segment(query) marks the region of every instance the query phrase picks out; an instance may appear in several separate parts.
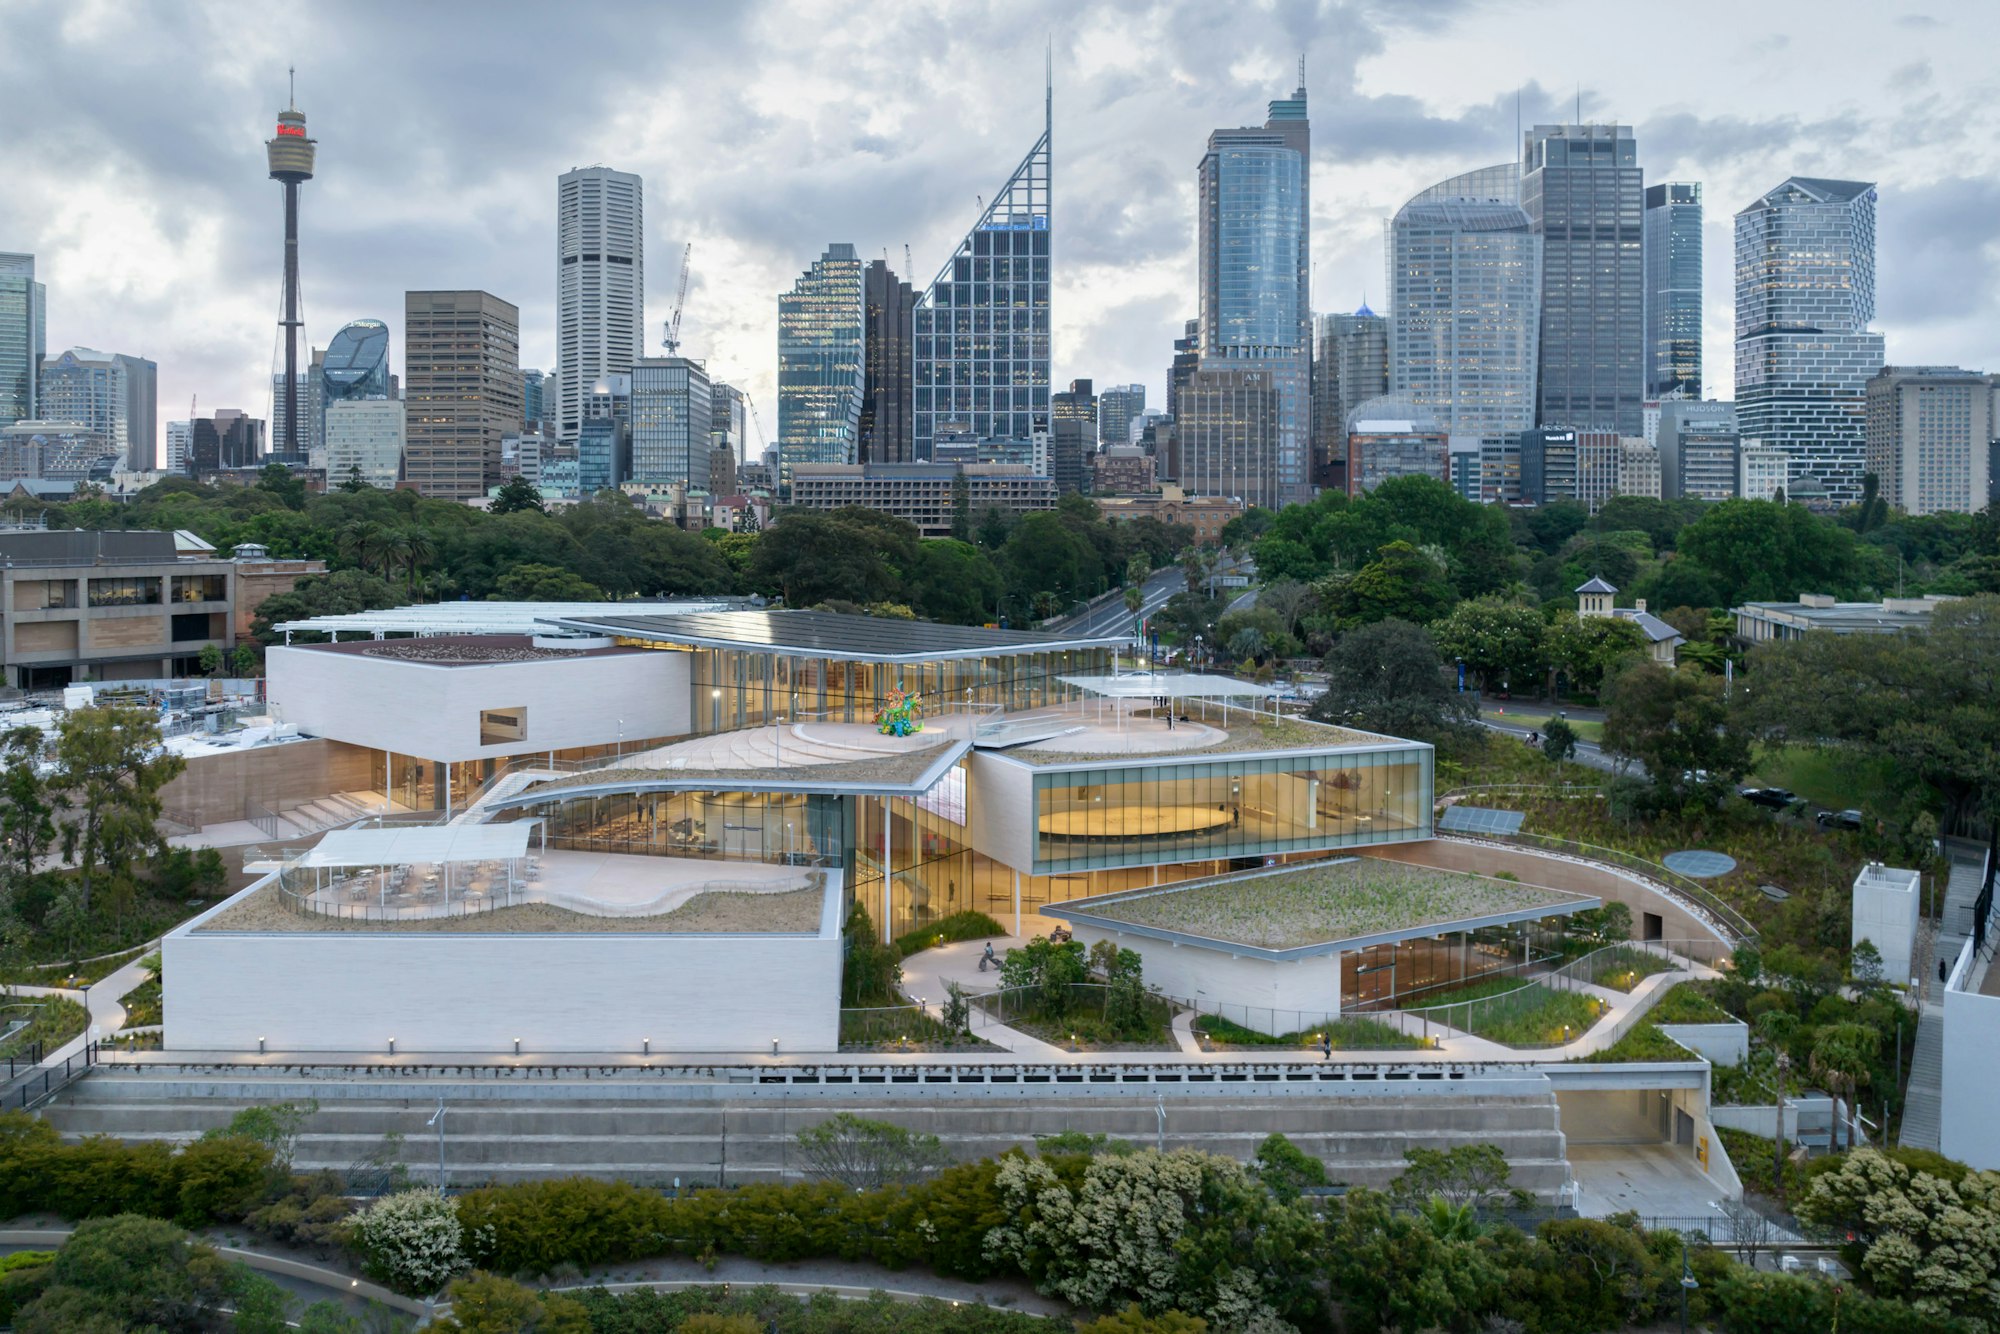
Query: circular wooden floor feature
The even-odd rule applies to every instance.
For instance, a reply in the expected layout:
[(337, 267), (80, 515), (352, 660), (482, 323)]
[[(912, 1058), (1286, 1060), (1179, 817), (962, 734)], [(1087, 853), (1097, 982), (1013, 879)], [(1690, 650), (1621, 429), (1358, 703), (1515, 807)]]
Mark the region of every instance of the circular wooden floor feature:
[(1110, 839), (1203, 833), (1227, 827), (1232, 823), (1232, 812), (1209, 806), (1171, 806), (1157, 807), (1115, 806), (1111, 807), (1084, 807), (1045, 814), (1040, 819), (1041, 832), (1056, 837), (1078, 839)]

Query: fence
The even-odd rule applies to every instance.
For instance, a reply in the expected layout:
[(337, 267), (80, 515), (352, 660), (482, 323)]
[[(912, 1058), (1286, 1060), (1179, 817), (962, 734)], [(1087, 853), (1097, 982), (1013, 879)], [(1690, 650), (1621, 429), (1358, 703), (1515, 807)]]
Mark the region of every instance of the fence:
[[(973, 1045), (967, 1033), (954, 1033), (948, 1029), (941, 1017), (919, 1003), (898, 1006), (841, 1008), (839, 1024), (839, 1040), (842, 1045), (870, 1045), (903, 1041), (918, 1043), (931, 1048)], [(968, 1010), (968, 1022), (973, 1015)]]
[(36, 1046), (37, 1063), (22, 1065), (17, 1075), (17, 1061), (11, 1059), (8, 1064), (9, 1078), (0, 1088), (0, 1109), (27, 1111), (89, 1071), (100, 1061), (100, 1045), (95, 1042), (86, 1042), (81, 1051), (64, 1059), (61, 1066), (39, 1064), (40, 1046)]
[(1684, 906), (1705, 917), (1741, 943), (1755, 943), (1760, 933), (1744, 916), (1703, 885), (1660, 864), (1620, 850), (1524, 832), (1509, 834), (1482, 832), (1469, 841), (1486, 840), (1560, 853), (1586, 861), (1607, 863), (1635, 873), (1654, 883), (1670, 897), (1685, 900)]
[[(993, 1022), (1003, 1024), (1024, 1018), (1056, 1023), (1093, 1013), (1099, 1019), (1107, 1018), (1110, 999), (1117, 988), (1103, 983), (1072, 983), (1053, 990), (1039, 986), (1003, 987), (997, 990), (969, 995), (978, 1028), (977, 1016), (984, 1015)], [(1166, 1012), (1157, 1016), (1162, 1023), (1170, 1021), (1176, 1002), (1154, 991), (1144, 991), (1147, 1004)]]
[(1547, 795), (1565, 798), (1602, 797), (1603, 788), (1588, 784), (1480, 784), (1456, 788), (1435, 795), (1435, 802), (1439, 806), (1473, 797), (1503, 797), (1529, 795)]
[(399, 922), (467, 917), (489, 913), (525, 900), (520, 897), (522, 891), (511, 889), (503, 895), (488, 895), (476, 900), (460, 900), (414, 906), (384, 905), (367, 901), (341, 902), (320, 900), (310, 893), (302, 894), (285, 885), (282, 872), (275, 885), (281, 902), (287, 909), (304, 915), (321, 916), (341, 920), (371, 922)]
[[(1715, 941), (1683, 940), (1611, 944), (1541, 973), (1529, 975), (1521, 964), (1484, 975), (1480, 980), (1511, 975), (1523, 978), (1520, 986), (1487, 996), (1428, 1006), (1400, 1006), (1404, 1017), (1422, 1022), (1421, 1037), (1430, 1038), (1432, 1025), (1476, 1035), (1539, 1016), (1548, 1006), (1549, 992), (1585, 992), (1588, 987), (1605, 986), (1607, 978), (1629, 979), (1630, 985), (1614, 989), (1631, 990), (1644, 976), (1698, 962), (1713, 967), (1729, 950)], [(1563, 1046), (1590, 1028), (1580, 1015), (1574, 1025), (1551, 1019), (1559, 1027), (1544, 1040), (1504, 1040), (1509, 1047), (1532, 1050)]]

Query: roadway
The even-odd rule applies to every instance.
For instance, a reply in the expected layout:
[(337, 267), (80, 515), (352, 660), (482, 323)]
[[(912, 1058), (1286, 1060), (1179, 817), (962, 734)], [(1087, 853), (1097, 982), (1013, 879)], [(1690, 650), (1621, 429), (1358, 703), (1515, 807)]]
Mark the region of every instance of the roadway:
[[(1074, 615), (1050, 622), (1043, 627), (1045, 631), (1079, 637), (1112, 637), (1133, 634), (1134, 615), (1125, 605), (1121, 590)], [(1143, 583), (1144, 599), (1139, 612), (1140, 617), (1155, 615), (1177, 592), (1186, 591), (1186, 577), (1181, 568), (1177, 564), (1154, 572)]]
[[(1643, 771), (1630, 761), (1623, 760), (1607, 753), (1596, 743), (1578, 738), (1572, 760), (1611, 774), (1643, 776)], [(1525, 742), (1531, 732), (1539, 733), (1546, 724), (1546, 719), (1520, 722), (1503, 722), (1491, 719), (1481, 719), (1482, 724), (1493, 731), (1519, 738)]]

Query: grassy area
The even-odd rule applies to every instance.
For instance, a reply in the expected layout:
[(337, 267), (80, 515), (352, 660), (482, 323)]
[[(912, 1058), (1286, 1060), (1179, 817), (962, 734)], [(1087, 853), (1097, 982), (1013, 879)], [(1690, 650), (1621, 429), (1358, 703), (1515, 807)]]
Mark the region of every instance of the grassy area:
[(1677, 966), (1674, 962), (1648, 950), (1627, 946), (1614, 946), (1601, 950), (1591, 962), (1590, 981), (1597, 985), (1627, 993), (1632, 991), (1647, 977), (1673, 970)]
[(991, 1044), (962, 1032), (954, 1033), (934, 1015), (915, 1005), (862, 1010), (842, 1009), (840, 1019), (840, 1046), (842, 1050), (865, 1050), (869, 1051), (910, 1050), (941, 1051), (991, 1049)]
[(1422, 1038), (1405, 1034), (1390, 1024), (1360, 1016), (1344, 1016), (1317, 1029), (1274, 1036), (1245, 1028), (1219, 1016), (1203, 1015), (1194, 1020), (1193, 1029), (1214, 1045), (1228, 1047), (1289, 1047), (1318, 1051), (1322, 1034), (1331, 1036), (1335, 1050), (1352, 1051), (1401, 1050), (1421, 1049), (1425, 1044)]
[(941, 944), (972, 940), (1004, 937), (1008, 932), (990, 916), (976, 911), (965, 911), (945, 917), (897, 938), (896, 942), (905, 958)]
[(1109, 1020), (1104, 1011), (1108, 988), (1097, 986), (1078, 987), (1066, 1004), (1052, 1006), (1039, 996), (1010, 992), (1004, 1013), (996, 1012), (993, 998), (974, 998), (974, 1003), (986, 1008), (1008, 1026), (1053, 1045), (1083, 1050), (1178, 1051), (1171, 1029), (1174, 1006), (1163, 998), (1148, 995), (1144, 1005), (1142, 1025), (1123, 1030)]
[[(1548, 709), (1510, 705), (1482, 708), (1481, 719), (1511, 726), (1542, 728), (1554, 715)], [(1565, 720), (1580, 739), (1596, 744), (1602, 742), (1603, 722), (1596, 720), (1571, 717)]]
[(1539, 982), (1523, 983), (1519, 977), (1509, 976), (1482, 980), (1426, 996), (1422, 1008), (1412, 1007), (1407, 1012), (1426, 1015), (1432, 1020), (1503, 1044), (1526, 1046), (1557, 1044), (1577, 1038), (1597, 1021), (1607, 1007), (1599, 1000), (1579, 992), (1555, 990)]
[(1857, 808), (1878, 816), (1895, 810), (1904, 800), (1909, 784), (1887, 760), (1873, 760), (1805, 747), (1759, 747), (1748, 785), (1787, 788), (1813, 804), (1835, 810)]
[(1664, 1034), (1656, 1024), (1648, 1022), (1636, 1025), (1611, 1046), (1577, 1059), (1583, 1063), (1682, 1062), (1699, 1059), (1696, 1054)]
[(0, 1042), (0, 1059), (23, 1054), (39, 1041), (45, 1054), (76, 1037), (84, 1031), (88, 1017), (82, 1005), (63, 997), (53, 996), (21, 997), (0, 1005), (0, 1020), (26, 1019), (26, 1026)]
[[(1746, 1191), (1773, 1197), (1778, 1196), (1774, 1142), (1768, 1138), (1732, 1128), (1717, 1127), (1716, 1131)], [(1796, 1200), (1803, 1194), (1807, 1183), (1805, 1168), (1787, 1159), (1783, 1165), (1785, 1198)]]
[(1732, 1017), (1709, 995), (1707, 983), (1689, 982), (1675, 985), (1660, 996), (1647, 1016), (1648, 1021), (1659, 1024), (1696, 1024), (1729, 1022)]
[(128, 993), (122, 1002), (126, 1015), (126, 1026), (131, 1027), (141, 1027), (157, 1025), (163, 1023), (162, 980), (156, 975)]

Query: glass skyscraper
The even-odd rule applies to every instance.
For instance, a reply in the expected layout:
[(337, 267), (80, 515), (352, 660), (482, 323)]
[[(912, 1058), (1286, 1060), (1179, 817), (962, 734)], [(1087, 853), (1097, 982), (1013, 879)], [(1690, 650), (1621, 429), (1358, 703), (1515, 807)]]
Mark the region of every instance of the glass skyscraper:
[(1702, 397), (1702, 325), (1703, 209), (1701, 184), (1693, 182), (1673, 182), (1646, 187), (1642, 229), (1645, 276), (1645, 397), (1653, 400), (1678, 391), (1695, 400)]
[(39, 372), (46, 353), (46, 287), (35, 280), (34, 255), (0, 252), (0, 427), (39, 416), (37, 406)]
[(1042, 134), (921, 297), (913, 313), (914, 448), (918, 460), (930, 459), (939, 436), (1028, 439), (1039, 424), (1045, 428), (1050, 414), (1050, 356), (1052, 101), (1045, 98), (1045, 126)]
[(630, 471), (627, 480), (652, 484), (683, 484), (694, 489), (708, 486), (713, 392), (703, 364), (681, 357), (641, 358), (632, 364), (630, 395)]
[(1473, 187), (1484, 173), (1471, 173), (1418, 196), (1396, 213), (1389, 226), (1391, 318), (1389, 347), (1390, 391), (1406, 393), (1450, 434), (1513, 439), (1534, 424), (1543, 242), (1523, 208), (1507, 199), (1443, 194), (1457, 182)]
[(1364, 304), (1353, 313), (1319, 316), (1313, 372), (1313, 425), (1315, 441), (1315, 483), (1322, 487), (1345, 491), (1347, 450), (1345, 419), (1348, 409), (1389, 392), (1388, 353), (1388, 321)]
[(1867, 328), (1875, 313), (1875, 186), (1871, 183), (1793, 177), (1759, 198), (1735, 216), (1735, 389), (1741, 435), (1788, 453), (1793, 490), (1822, 491), (1833, 506), (1858, 500), (1865, 466), (1865, 385), (1884, 366), (1884, 336)]
[(800, 463), (855, 463), (865, 379), (866, 318), (863, 264), (851, 243), (834, 243), (801, 275), (790, 292), (779, 297), (778, 446), (782, 475), (789, 480), (791, 467)]
[(1203, 369), (1262, 371), (1278, 400), (1275, 440), (1249, 447), (1270, 450), (1272, 458), (1248, 469), (1244, 480), (1256, 479), (1253, 492), (1241, 496), (1248, 503), (1273, 508), (1310, 498), (1312, 318), (1310, 308), (1310, 128), (1303, 85), (1290, 98), (1271, 101), (1264, 127), (1212, 131), (1198, 173), (1199, 348)]
[(38, 417), (44, 421), (81, 423), (121, 459), (121, 466), (134, 471), (150, 471), (154, 467), (157, 438), (157, 367), (151, 360), (78, 348), (69, 350), (43, 364), (38, 395)]
[(628, 372), (634, 359), (644, 354), (644, 253), (643, 184), (640, 176), (595, 165), (565, 173), (558, 178), (558, 438), (573, 443), (587, 412), (585, 400), (598, 378)]
[(1537, 416), (1541, 425), (1615, 430), (1622, 435), (1639, 436), (1643, 431), (1644, 343), (1643, 183), (1631, 127), (1594, 125), (1536, 125), (1524, 138), (1519, 201), (1543, 243)]

